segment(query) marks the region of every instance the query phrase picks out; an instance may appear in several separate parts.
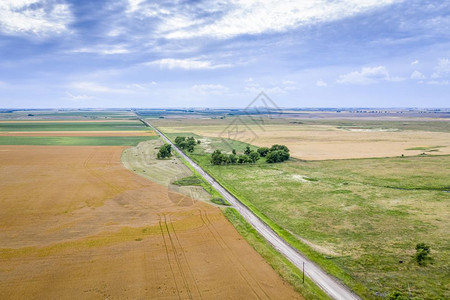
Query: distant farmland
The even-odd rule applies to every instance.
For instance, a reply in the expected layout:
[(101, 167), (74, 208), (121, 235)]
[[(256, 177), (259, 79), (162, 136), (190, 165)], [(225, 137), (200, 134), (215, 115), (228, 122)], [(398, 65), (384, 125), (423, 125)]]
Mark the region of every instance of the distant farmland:
[[(266, 164), (262, 158), (255, 164), (241, 165), (213, 166), (210, 162), (210, 154), (217, 149), (229, 154), (233, 148), (241, 155), (248, 144), (242, 142), (220, 138), (227, 126), (224, 120), (167, 119), (151, 121), (173, 138), (179, 135), (195, 137), (203, 142), (190, 156), (199, 163), (223, 185), (242, 201), (279, 226), (287, 230), (286, 236), (292, 243), (332, 274), (341, 279), (365, 298), (374, 298), (378, 295), (387, 295), (395, 291), (426, 299), (444, 299), (450, 297), (449, 290), (445, 287), (450, 250), (448, 246), (450, 186), (450, 156), (447, 155), (450, 130), (448, 123), (441, 121), (429, 121), (400, 128), (399, 122), (383, 121), (377, 128), (394, 128), (388, 131), (370, 129), (351, 132), (315, 121), (310, 124), (302, 125), (300, 120), (268, 120), (253, 141), (256, 145), (269, 146), (276, 143), (292, 145), (295, 158), (280, 164)], [(422, 242), (432, 247), (433, 262), (424, 267), (414, 261), (415, 245)], [(357, 143), (366, 143), (383, 150), (382, 154), (389, 157), (354, 159), (342, 159), (348, 157), (370, 156), (374, 150), (361, 151)], [(314, 151), (318, 151), (317, 143), (323, 143), (323, 157), (340, 159), (310, 161)], [(311, 147), (304, 153), (295, 148), (296, 143)], [(352, 120), (352, 126), (368, 127), (367, 123)], [(240, 127), (245, 135), (236, 135), (244, 138), (252, 133), (244, 127)], [(356, 137), (372, 137), (371, 139), (351, 140), (349, 133)], [(334, 144), (340, 144), (349, 149), (344, 153)], [(410, 149), (408, 145), (429, 145)], [(391, 151), (400, 144), (401, 150)], [(248, 145), (255, 150), (255, 145)]]
[[(209, 205), (190, 197), (200, 195), (205, 202), (212, 196), (201, 187), (179, 189), (178, 192), (199, 192), (182, 194), (167, 188), (176, 178), (193, 175), (176, 157), (163, 161), (157, 161), (154, 154), (162, 143), (157, 136), (140, 122), (115, 120), (110, 122), (28, 121), (0, 122), (0, 276), (0, 295), (8, 299), (45, 298), (228, 298), (276, 298), (303, 299), (300, 295), (275, 272), (241, 237), (216, 206)], [(126, 169), (120, 160), (125, 157), (130, 169)], [(164, 180), (155, 179), (162, 171)]]

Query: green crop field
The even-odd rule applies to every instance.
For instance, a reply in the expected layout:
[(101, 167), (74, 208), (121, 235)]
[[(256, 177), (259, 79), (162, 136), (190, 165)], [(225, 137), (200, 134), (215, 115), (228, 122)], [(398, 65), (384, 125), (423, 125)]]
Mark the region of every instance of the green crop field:
[[(365, 297), (374, 299), (376, 294), (385, 295), (397, 291), (425, 299), (450, 299), (449, 282), (450, 240), (448, 236), (450, 199), (450, 156), (426, 156), (387, 158), (316, 161), (303, 161), (294, 159), (280, 164), (266, 164), (263, 158), (254, 165), (213, 166), (209, 162), (210, 152), (216, 149), (229, 151), (229, 144), (240, 153), (247, 144), (234, 141), (225, 141), (213, 138), (194, 136), (204, 141), (190, 156), (240, 199), (249, 204), (269, 219), (286, 230), (315, 253), (313, 258), (326, 269), (343, 280)], [(420, 266), (414, 261), (415, 245), (421, 242), (430, 245), (433, 261), (425, 266)], [(179, 134), (168, 134), (173, 139)]]
[(22, 120), (45, 119), (78, 119), (82, 120), (97, 119), (137, 119), (133, 112), (124, 110), (125, 111), (115, 110), (15, 110), (7, 111), (9, 110), (0, 111), (0, 119)]
[(82, 122), (49, 122), (42, 121), (38, 122), (28, 122), (0, 123), (0, 131), (14, 132), (15, 131), (142, 131), (150, 130), (140, 122), (136, 121), (137, 122), (88, 122), (90, 121)]
[(54, 145), (77, 146), (134, 146), (143, 141), (157, 139), (157, 136), (84, 136), (62, 137), (20, 136), (0, 136), (0, 145)]

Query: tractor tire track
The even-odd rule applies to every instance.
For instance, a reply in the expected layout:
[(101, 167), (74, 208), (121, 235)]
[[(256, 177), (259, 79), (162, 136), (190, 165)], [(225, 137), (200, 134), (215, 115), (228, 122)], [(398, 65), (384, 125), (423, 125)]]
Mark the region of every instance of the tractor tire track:
[(169, 240), (171, 245), (174, 258), (181, 276), (182, 281), (188, 295), (189, 299), (193, 299), (192, 293), (190, 289), (186, 274), (185, 275), (184, 269), (180, 260), (178, 251), (173, 240), (169, 227), (167, 223), (167, 217), (164, 213), (163, 218), (164, 216), (164, 227), (165, 227), (167, 231), (168, 239)]
[[(258, 299), (262, 299), (247, 278), (250, 277), (254, 281), (255, 281), (253, 277), (244, 275), (242, 270), (248, 274), (249, 272), (243, 266), (234, 254), (230, 253), (229, 247), (227, 247), (226, 243), (217, 231), (215, 232), (211, 229), (212, 225), (207, 219), (206, 222), (201, 209), (199, 209), (201, 219), (203, 223), (219, 246), (223, 249), (226, 254), (228, 259), (232, 265), (235, 265), (241, 277), (247, 284)], [(269, 299), (268, 295), (263, 291), (267, 298)]]
[(170, 215), (168, 215), (173, 234), (174, 235), (180, 249), (181, 249), (181, 253), (187, 266), (187, 268), (194, 284), (200, 299), (203, 299), (200, 290), (193, 274), (192, 269), (186, 256), (186, 254), (176, 232), (172, 221)]
[(179, 299), (183, 299), (182, 298), (180, 294), (180, 290), (177, 283), (177, 279), (174, 272), (171, 262), (169, 251), (167, 244), (166, 238), (164, 232), (162, 224), (162, 219), (160, 214), (158, 214), (160, 231), (163, 238), (164, 245), (167, 259), (168, 263), (176, 289), (177, 293)]

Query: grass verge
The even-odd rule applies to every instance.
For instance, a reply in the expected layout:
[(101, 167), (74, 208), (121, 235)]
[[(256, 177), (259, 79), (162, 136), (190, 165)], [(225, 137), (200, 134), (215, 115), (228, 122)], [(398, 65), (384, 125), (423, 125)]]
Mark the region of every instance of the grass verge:
[(312, 282), (309, 278), (305, 277), (305, 282), (302, 281), (302, 271), (300, 270), (294, 265), (271, 246), (234, 208), (227, 208), (223, 210), (225, 216), (236, 229), (239, 233), (269, 264), (281, 277), (294, 287), (294, 289), (307, 299), (330, 299), (328, 295), (327, 295)]
[[(224, 199), (222, 199), (221, 194), (206, 181), (189, 163), (180, 155), (175, 151), (174, 152), (176, 157), (186, 165), (193, 173), (196, 178), (201, 181), (201, 185), (204, 189), (204, 190), (208, 192), (212, 197), (211, 201), (212, 202), (216, 204), (228, 206), (230, 206), (230, 204)], [(216, 203), (217, 201), (216, 202), (212, 201), (213, 199), (217, 199), (219, 198), (221, 199), (220, 203)]]

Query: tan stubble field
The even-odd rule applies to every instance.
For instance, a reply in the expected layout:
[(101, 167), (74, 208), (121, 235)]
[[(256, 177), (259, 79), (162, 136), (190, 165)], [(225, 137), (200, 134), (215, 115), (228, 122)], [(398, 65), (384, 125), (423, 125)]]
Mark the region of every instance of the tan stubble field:
[[(70, 146), (0, 146), (0, 295), (10, 299), (39, 298), (150, 298), (154, 299), (219, 298), (263, 299), (297, 298), (301, 297), (274, 272), (271, 268), (240, 236), (217, 208), (172, 192), (165, 187), (134, 174), (122, 166), (120, 159), (124, 147)], [(178, 196), (182, 201), (176, 201)]]

